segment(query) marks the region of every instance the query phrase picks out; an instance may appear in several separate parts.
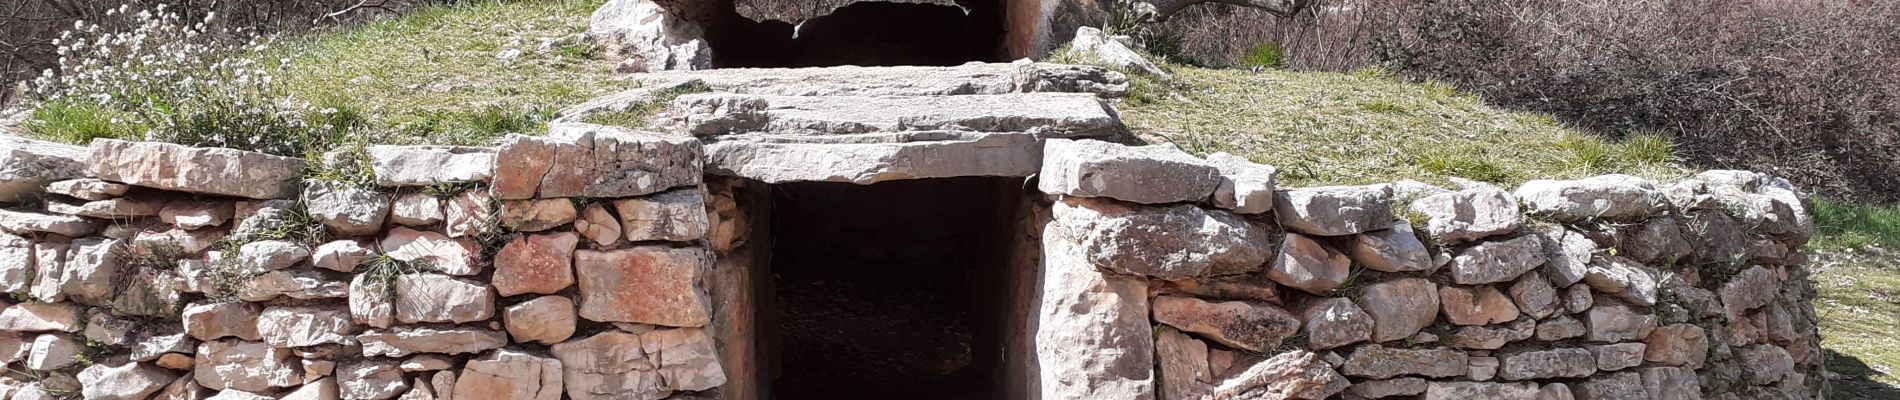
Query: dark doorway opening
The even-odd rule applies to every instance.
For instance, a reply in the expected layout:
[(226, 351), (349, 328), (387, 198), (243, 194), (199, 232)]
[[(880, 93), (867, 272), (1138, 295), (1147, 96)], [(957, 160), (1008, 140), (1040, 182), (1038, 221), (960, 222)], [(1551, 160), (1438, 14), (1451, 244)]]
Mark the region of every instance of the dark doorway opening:
[(880, 398), (920, 400), (998, 398), (997, 381), (1001, 362), (1007, 257), (1016, 224), (1010, 221), (1023, 180), (999, 178), (951, 178), (896, 181), (867, 185), (836, 183), (792, 183), (772, 185), (773, 253), (772, 263), (777, 327), (768, 327), (779, 363), (771, 391), (780, 400)]
[(976, 61), (996, 61), (1003, 58), (1004, 20), (1001, 0), (961, 0), (954, 5), (877, 1), (859, 1), (834, 9), (828, 14), (793, 23), (779, 20), (755, 21), (737, 16), (708, 33), (707, 39), (715, 50), (715, 68), (769, 67), (876, 66), (920, 65), (925, 66), (951, 66)]

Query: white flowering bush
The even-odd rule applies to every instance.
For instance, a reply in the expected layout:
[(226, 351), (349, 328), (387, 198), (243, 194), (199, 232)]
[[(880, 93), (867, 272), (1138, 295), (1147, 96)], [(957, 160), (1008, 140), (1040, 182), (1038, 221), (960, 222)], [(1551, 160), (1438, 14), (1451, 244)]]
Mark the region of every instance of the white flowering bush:
[(45, 137), (79, 143), (100, 137), (171, 142), (196, 146), (224, 147), (301, 157), (322, 149), (363, 126), (363, 118), (329, 107), (319, 107), (290, 95), (272, 75), (288, 65), (288, 59), (269, 60), (259, 59), (273, 45), (273, 38), (218, 28), (215, 13), (195, 21), (186, 21), (162, 4), (146, 11), (124, 6), (106, 13), (103, 23), (78, 22), (55, 41), (60, 58), (57, 70), (47, 70), (32, 84), (36, 110), (29, 127)]

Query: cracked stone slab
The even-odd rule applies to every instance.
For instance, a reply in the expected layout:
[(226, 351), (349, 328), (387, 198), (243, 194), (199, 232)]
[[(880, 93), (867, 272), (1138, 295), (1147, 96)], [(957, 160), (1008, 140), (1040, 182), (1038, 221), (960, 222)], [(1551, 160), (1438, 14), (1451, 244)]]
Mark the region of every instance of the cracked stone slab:
[(505, 139), (497, 154), (492, 187), (494, 197), (504, 200), (574, 197), (629, 197), (659, 192), (673, 187), (697, 185), (702, 178), (703, 149), (699, 140), (690, 137), (672, 136), (617, 127), (579, 123), (556, 123), (549, 126), (549, 135), (541, 137), (512, 135)]
[(834, 136), (746, 135), (727, 137), (706, 146), (706, 164), (708, 173), (743, 177), (771, 183), (802, 181), (842, 182), (865, 184), (894, 180), (973, 176), (1027, 177), (1036, 173), (1041, 164), (1042, 144), (1033, 135), (1022, 133), (987, 133), (931, 131)]
[(954, 130), (982, 132), (1013, 132), (1034, 133), (1041, 137), (1064, 138), (1112, 136), (1127, 132), (1118, 116), (1100, 99), (1092, 95), (1068, 93), (1034, 93), (987, 95), (910, 97), (887, 96), (793, 96), (705, 93), (680, 96), (672, 105), (671, 125), (696, 136), (728, 135), (753, 133), (831, 135), (910, 131)]
[(1031, 92), (1065, 92), (1088, 93), (1103, 97), (1118, 97), (1126, 95), (1128, 88), (1127, 78), (1123, 74), (1100, 67), (1043, 63), (1018, 62), (1014, 63), (973, 63), (955, 66), (909, 66), (875, 67), (845, 66), (810, 68), (744, 68), (689, 71), (666, 71), (635, 76), (645, 87), (674, 85), (678, 82), (697, 80), (716, 92), (795, 96), (933, 96), (997, 94)]

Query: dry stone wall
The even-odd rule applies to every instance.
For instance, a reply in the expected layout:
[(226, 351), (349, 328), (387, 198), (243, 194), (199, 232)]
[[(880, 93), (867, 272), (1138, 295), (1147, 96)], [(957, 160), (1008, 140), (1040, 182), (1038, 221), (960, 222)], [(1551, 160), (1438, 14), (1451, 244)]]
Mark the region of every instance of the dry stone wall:
[(1514, 191), (1468, 180), (1449, 190), (1413, 181), (1361, 186), (1275, 188), (1272, 168), (1218, 153), (1202, 161), (1166, 145), (1130, 147), (1101, 142), (1054, 140), (1046, 143), (1038, 187), (1055, 198), (1044, 240), (1043, 288), (1036, 356), (1043, 372), (1040, 398), (1299, 399), (1417, 397), (1428, 399), (1702, 399), (1817, 398), (1821, 364), (1809, 289), (1799, 250), (1814, 230), (1799, 195), (1785, 180), (1743, 171), (1710, 171), (1667, 185), (1625, 175), (1529, 182)]
[[(0, 213), (0, 325), (0, 398), (177, 399), (751, 399), (766, 396), (773, 352), (757, 331), (770, 256), (767, 188), (776, 182), (825, 181), (857, 183), (963, 176), (1018, 177), (1036, 197), (1018, 205), (1026, 246), (1010, 249), (1013, 301), (998, 397), (1033, 399), (1457, 399), (1741, 399), (1818, 397), (1821, 360), (1801, 247), (1813, 232), (1801, 194), (1781, 179), (1745, 171), (1709, 171), (1667, 185), (1627, 176), (1532, 181), (1514, 189), (1464, 181), (1449, 189), (1412, 181), (1356, 186), (1280, 188), (1273, 168), (1224, 153), (1198, 158), (1167, 145), (1131, 146), (1091, 139), (1124, 129), (1102, 98), (1125, 90), (1125, 79), (1100, 69), (1020, 63), (895, 72), (937, 79), (873, 81), (874, 95), (838, 89), (874, 71), (851, 68), (647, 77), (701, 81), (723, 92), (682, 96), (655, 123), (666, 134), (573, 122), (553, 123), (545, 136), (512, 135), (497, 147), (377, 146), (340, 150), (315, 162), (233, 150), (102, 140), (85, 147), (9, 139), (0, 142), (0, 192), (14, 201)], [(371, 179), (340, 180), (312, 171), (357, 171)]]

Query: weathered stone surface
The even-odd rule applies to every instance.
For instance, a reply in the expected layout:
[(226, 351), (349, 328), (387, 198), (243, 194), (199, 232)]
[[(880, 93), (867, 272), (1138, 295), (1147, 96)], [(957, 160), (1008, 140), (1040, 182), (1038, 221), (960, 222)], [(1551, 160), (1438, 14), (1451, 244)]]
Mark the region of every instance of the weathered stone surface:
[(0, 201), (9, 202), (41, 193), (44, 185), (51, 182), (85, 177), (88, 149), (80, 146), (29, 139), (17, 136), (0, 134)]
[(1260, 275), (1243, 275), (1216, 279), (1205, 279), (1174, 281), (1157, 281), (1150, 284), (1169, 290), (1210, 300), (1241, 300), (1263, 302), (1271, 304), (1280, 304), (1279, 285)]
[(1070, 54), (1091, 59), (1103, 65), (1133, 71), (1137, 71), (1161, 78), (1172, 76), (1134, 50), (1107, 35), (1099, 28), (1088, 26), (1079, 27), (1067, 47)]
[(129, 355), (133, 361), (150, 361), (164, 354), (178, 353), (189, 354), (194, 353), (198, 343), (189, 337), (186, 333), (181, 332), (163, 335), (148, 334), (136, 341), (130, 348)]
[(1206, 163), (1216, 168), (1220, 178), (1220, 182), (1212, 196), (1212, 202), (1215, 206), (1243, 214), (1258, 214), (1271, 211), (1276, 184), (1276, 169), (1271, 166), (1256, 164), (1245, 158), (1222, 152), (1217, 152), (1207, 156)]
[(1296, 399), (1319, 400), (1330, 398), (1346, 389), (1352, 384), (1317, 355), (1308, 351), (1295, 350), (1282, 353), (1252, 366), (1220, 384), (1209, 398), (1216, 399)]
[(1649, 219), (1642, 224), (1620, 230), (1617, 235), (1616, 247), (1619, 255), (1628, 257), (1640, 263), (1649, 264), (1660, 262), (1673, 262), (1683, 258), (1692, 251), (1691, 245), (1681, 232), (1681, 228), (1674, 218), (1662, 216)]
[(1477, 287), (1447, 286), (1440, 287), (1438, 296), (1447, 321), (1459, 325), (1485, 325), (1506, 322), (1517, 319), (1520, 314), (1511, 299), (1493, 286), (1486, 285)]
[(1364, 186), (1339, 186), (1285, 189), (1276, 193), (1274, 209), (1280, 224), (1290, 231), (1317, 236), (1342, 236), (1388, 228), (1395, 218), (1389, 205), (1392, 195), (1391, 187), (1384, 185), (1368, 185)]
[(1510, 281), (1531, 270), (1547, 262), (1544, 244), (1538, 235), (1524, 235), (1501, 241), (1487, 241), (1458, 251), (1448, 266), (1455, 283), (1469, 285)]
[(113, 312), (120, 315), (171, 318), (176, 318), (183, 297), (177, 287), (178, 277), (170, 270), (147, 269), (139, 269), (135, 274), (127, 279), (119, 293), (111, 305)]
[(325, 344), (352, 344), (355, 327), (347, 310), (335, 308), (311, 306), (266, 308), (256, 321), (256, 330), (263, 340), (274, 347), (285, 348), (313, 346)]
[(461, 327), (440, 329), (428, 327), (400, 326), (387, 331), (371, 331), (358, 335), (365, 356), (401, 357), (418, 353), (459, 354), (471, 354), (502, 347), (508, 343), (505, 333), (473, 328)]
[(1314, 294), (1323, 295), (1345, 283), (1351, 272), (1351, 261), (1343, 254), (1307, 236), (1288, 232), (1283, 238), (1277, 255), (1272, 266), (1267, 272), (1269, 278), (1283, 285)]
[(806, 181), (843, 182), (866, 184), (895, 180), (975, 176), (1025, 177), (1036, 174), (1042, 166), (1043, 146), (1035, 135), (1027, 133), (983, 133), (952, 131), (926, 131), (815, 136), (793, 135), (745, 135), (725, 137), (706, 145), (707, 173), (736, 176), (772, 183)]
[(1512, 383), (1469, 382), (1429, 382), (1422, 398), (1426, 400), (1465, 400), (1476, 399), (1499, 400), (1535, 400), (1538, 392), (1538, 384), (1529, 382)]
[(1166, 399), (1192, 398), (1209, 394), (1213, 388), (1214, 374), (1210, 369), (1207, 344), (1169, 327), (1162, 327), (1157, 330), (1155, 341), (1156, 362), (1159, 373), (1161, 398)]
[(1536, 319), (1540, 319), (1557, 313), (1563, 309), (1563, 305), (1555, 288), (1543, 277), (1533, 272), (1522, 276), (1510, 286), (1509, 291), (1510, 296), (1522, 313)]
[(123, 258), (126, 251), (125, 242), (117, 239), (97, 238), (82, 238), (73, 241), (60, 274), (59, 290), (67, 299), (83, 304), (97, 306), (108, 306), (112, 301), (119, 284), (127, 273)]
[(1054, 205), (1055, 235), (1078, 244), (1085, 258), (1098, 268), (1130, 274), (1151, 276), (1163, 279), (1179, 279), (1220, 274), (1233, 274), (1257, 271), (1268, 260), (1270, 240), (1264, 230), (1231, 213), (1203, 209), (1189, 205), (1158, 207), (1131, 205), (1104, 200), (1081, 198), (1066, 198)]
[(132, 239), (132, 250), (134, 255), (141, 257), (168, 257), (178, 254), (196, 254), (208, 250), (226, 236), (222, 228), (209, 228), (189, 230), (175, 228), (167, 230), (146, 230), (138, 232)]
[(1474, 381), (1488, 381), (1495, 377), (1496, 372), (1500, 366), (1500, 362), (1496, 357), (1480, 356), (1474, 356), (1469, 358), (1468, 365), (1469, 371), (1466, 377)]
[(209, 397), (204, 398), (204, 400), (275, 400), (272, 396), (232, 389), (220, 391)]
[(418, 192), (397, 196), (392, 204), (390, 212), (390, 221), (397, 224), (414, 227), (423, 227), (432, 225), (442, 222), (445, 218), (441, 199), (428, 193)]
[(396, 360), (380, 359), (366, 359), (355, 361), (338, 363), (335, 372), (341, 399), (364, 400), (379, 400), (395, 398), (408, 390), (408, 385)]
[(1315, 350), (1333, 348), (1369, 340), (1374, 330), (1374, 320), (1357, 306), (1350, 298), (1329, 298), (1320, 300), (1308, 305), (1302, 313), (1303, 326), (1301, 331), (1306, 335), (1308, 347)]
[(88, 341), (107, 346), (118, 346), (123, 344), (133, 327), (132, 321), (115, 317), (107, 314), (99, 313), (90, 315), (83, 335)]
[(1071, 240), (1057, 240), (1060, 228), (1047, 223), (1043, 229), (1043, 267), (1041, 274), (1044, 301), (1037, 308), (1034, 344), (1040, 395), (1044, 399), (1081, 398), (1154, 399), (1153, 335), (1148, 302), (1148, 280), (1099, 272), (1087, 258), (1081, 247)]
[(485, 320), (493, 317), (495, 313), (495, 294), (490, 288), (476, 281), (455, 278), (445, 275), (426, 273), (402, 274), (396, 278), (394, 284), (395, 290), (394, 313), (397, 320), (404, 323), (429, 322), (443, 322), (462, 323)]
[(444, 228), (449, 237), (460, 238), (478, 236), (499, 230), (494, 200), (487, 190), (465, 190), (446, 199), (443, 204), (444, 210)]
[(455, 366), (455, 360), (448, 356), (439, 354), (421, 354), (405, 358), (399, 366), (403, 372), (433, 371), (447, 370)]
[(1806, 243), (1815, 231), (1813, 217), (1806, 211), (1804, 203), (1805, 196), (1785, 179), (1749, 171), (1723, 170), (1713, 170), (1699, 173), (1693, 179), (1706, 182), (1710, 196), (1723, 209), (1741, 219), (1744, 225), (1750, 227), (1750, 231), (1772, 236), (1786, 242), (1798, 245)]
[(718, 387), (728, 382), (721, 366), (712, 336), (704, 330), (696, 328), (677, 328), (656, 330), (642, 334), (641, 346), (650, 360), (654, 360), (667, 387), (674, 390), (697, 391)]
[(303, 190), (304, 203), (311, 217), (339, 236), (361, 236), (372, 235), (380, 231), (389, 213), (392, 200), (388, 194), (368, 189), (355, 187), (348, 183), (314, 180), (306, 184)]
[(1647, 398), (1658, 400), (1699, 400), (1703, 398), (1699, 379), (1694, 370), (1690, 368), (1662, 367), (1652, 367), (1639, 370), (1642, 381), (1642, 385), (1646, 390)]
[(1355, 383), (1349, 388), (1347, 392), (1369, 399), (1374, 399), (1386, 397), (1419, 395), (1427, 390), (1427, 381), (1417, 377), (1401, 377), (1385, 380), (1366, 380)]
[(76, 204), (62, 201), (49, 201), (45, 204), (47, 211), (54, 213), (104, 219), (129, 219), (133, 218), (155, 216), (159, 214), (162, 203), (154, 200), (121, 198), (85, 202)]
[(504, 200), (535, 198), (586, 197), (606, 198), (635, 196), (659, 192), (670, 188), (699, 184), (702, 177), (702, 150), (700, 142), (691, 138), (667, 136), (599, 125), (572, 123), (556, 123), (549, 126), (549, 135), (544, 137), (512, 136), (505, 139), (499, 150), (492, 189), (495, 197)]
[(338, 385), (334, 377), (320, 377), (301, 386), (280, 398), (278, 400), (336, 400), (340, 399)]
[(1255, 351), (1277, 347), (1282, 341), (1299, 331), (1300, 319), (1276, 306), (1235, 301), (1221, 302), (1210, 302), (1190, 297), (1164, 295), (1155, 298), (1152, 307), (1155, 320), (1187, 332), (1191, 332), (1231, 347)]
[(1537, 325), (1535, 337), (1539, 340), (1552, 341), (1584, 336), (1588, 331), (1583, 322), (1569, 316), (1558, 316), (1542, 322)]
[(266, 343), (234, 340), (217, 340), (201, 343), (197, 351), (193, 376), (199, 385), (214, 390), (232, 389), (253, 392), (267, 392), (275, 388), (291, 387), (302, 383), (300, 364), (287, 349), (273, 348)]
[(339, 240), (326, 243), (317, 247), (312, 253), (311, 258), (312, 264), (317, 267), (346, 273), (354, 272), (359, 265), (375, 256), (375, 251), (361, 242), (352, 240)]
[(1438, 378), (1467, 375), (1468, 371), (1468, 356), (1462, 352), (1446, 348), (1418, 349), (1389, 348), (1374, 344), (1357, 347), (1347, 359), (1340, 371), (1348, 376), (1375, 379), (1386, 379), (1402, 375), (1419, 375)]
[(353, 322), (379, 328), (388, 328), (394, 319), (394, 289), (388, 284), (380, 280), (372, 279), (369, 274), (357, 274), (352, 280), (348, 289), (348, 301)]
[(521, 200), (503, 201), (498, 221), (501, 227), (520, 232), (536, 232), (543, 231), (573, 222), (579, 213), (572, 201), (562, 198), (555, 199)]
[(1579, 313), (1587, 310), (1594, 305), (1594, 296), (1588, 285), (1572, 285), (1564, 290), (1564, 302), (1566, 311), (1570, 313)]
[(1707, 360), (1709, 340), (1703, 328), (1692, 324), (1678, 323), (1657, 328), (1650, 333), (1645, 340), (1646, 346), (1645, 360), (1652, 362), (1677, 366), (1687, 366), (1693, 369), (1700, 369)]
[(551, 346), (552, 353), (560, 362), (563, 372), (562, 382), (569, 397), (578, 400), (617, 398), (663, 398), (670, 392), (657, 369), (656, 362), (643, 351), (639, 335), (618, 331), (608, 331), (587, 338), (565, 342)]
[(1794, 372), (1795, 363), (1791, 356), (1784, 348), (1771, 344), (1757, 344), (1737, 351), (1743, 366), (1748, 370), (1748, 382), (1755, 385), (1766, 385), (1780, 381)]
[(1587, 377), (1597, 372), (1596, 357), (1588, 350), (1580, 348), (1555, 348), (1546, 350), (1521, 351), (1505, 353), (1498, 356), (1501, 362), (1498, 378), (1506, 380), (1518, 380), (1560, 378), (1574, 378)]
[(1598, 256), (1593, 260), (1583, 281), (1598, 293), (1609, 294), (1636, 305), (1649, 306), (1656, 304), (1658, 285), (1657, 271), (1627, 258), (1613, 255)]
[(212, 396), (206, 389), (198, 385), (194, 376), (189, 370), (184, 375), (168, 384), (157, 393), (152, 396), (151, 400), (205, 400)]
[(693, 18), (694, 14), (681, 13), (678, 7), (667, 8), (648, 0), (615, 0), (607, 2), (595, 10), (590, 19), (587, 35), (601, 45), (604, 51), (614, 58), (623, 60), (618, 69), (622, 72), (654, 72), (668, 70), (697, 70), (713, 68), (713, 51), (705, 38), (704, 17)]
[(31, 285), (36, 263), (34, 256), (34, 246), (32, 242), (25, 238), (8, 234), (0, 234), (0, 292), (25, 292)]
[[(1094, 66), (1025, 62), (1007, 63), (968, 63), (955, 66), (906, 66), (872, 67), (846, 66), (799, 68), (749, 69), (724, 69), (657, 72), (632, 76), (646, 87), (677, 87), (683, 82), (699, 83), (719, 92), (797, 96), (937, 96), (1010, 93), (1015, 92), (1066, 92), (1089, 93), (1106, 98), (1120, 97), (1126, 93), (1127, 78), (1119, 72)], [(595, 100), (623, 104), (648, 101), (650, 96), (612, 96)], [(570, 115), (571, 108), (562, 112), (563, 117)]]
[(435, 372), (430, 378), (429, 385), (440, 400), (453, 400), (453, 389), (456, 379), (456, 372), (452, 370)]
[(1449, 343), (1452, 347), (1464, 349), (1489, 350), (1499, 349), (1509, 343), (1529, 339), (1533, 336), (1537, 325), (1534, 320), (1526, 318), (1514, 321), (1507, 325), (1489, 325), (1460, 327), (1450, 335)]
[(68, 303), (24, 302), (9, 306), (0, 311), (0, 331), (13, 332), (29, 332), (52, 331), (77, 332), (82, 328), (78, 307)]
[(37, 336), (24, 336), (18, 333), (14, 333), (6, 335), (0, 335), (0, 363), (12, 363), (25, 361), (30, 355), (34, 341)]
[(212, 200), (195, 199), (167, 202), (160, 210), (158, 216), (162, 222), (170, 224), (179, 229), (192, 230), (220, 226), (234, 217), (235, 210), (232, 203)]
[(546, 345), (551, 345), (565, 340), (574, 333), (576, 322), (575, 307), (572, 300), (563, 296), (543, 296), (507, 307), (504, 314), (504, 322), (507, 330), (516, 343), (537, 342)]
[(452, 239), (440, 233), (399, 227), (390, 230), (380, 242), (380, 246), (387, 257), (402, 261), (426, 263), (433, 271), (451, 275), (464, 276), (479, 274), (486, 264), (480, 257), (481, 253), (480, 246), (470, 239)]
[(1644, 339), (1655, 328), (1656, 318), (1652, 315), (1638, 313), (1626, 306), (1618, 304), (1600, 304), (1590, 309), (1586, 315), (1586, 321), (1589, 328), (1587, 339), (1594, 342), (1615, 342)]
[(1370, 269), (1385, 272), (1406, 272), (1427, 270), (1435, 266), (1430, 252), (1414, 233), (1409, 222), (1402, 220), (1395, 220), (1389, 229), (1369, 231), (1352, 236), (1352, 241), (1346, 251), (1352, 260)]
[[(711, 136), (758, 133), (798, 135), (834, 135), (918, 131), (961, 131), (985, 133), (1032, 133), (1044, 138), (1074, 138), (1112, 136), (1127, 131), (1118, 118), (1094, 95), (1067, 93), (1016, 93), (1008, 94), (916, 97), (912, 96), (788, 96), (723, 93), (704, 93), (679, 96), (671, 107), (681, 111), (673, 119), (675, 129), (698, 136)], [(1050, 160), (1049, 148), (1045, 147), (1045, 166)]]
[(33, 341), (30, 351), (24, 365), (29, 369), (37, 371), (49, 371), (62, 369), (77, 363), (77, 357), (85, 350), (83, 341), (70, 335), (50, 333), (36, 336)]
[(551, 234), (519, 236), (507, 243), (494, 257), (496, 270), (491, 281), (499, 295), (506, 297), (527, 293), (552, 294), (559, 292), (574, 284), (573, 262), (575, 249), (579, 241), (579, 236), (572, 232), (560, 232)]
[(1650, 399), (1639, 375), (1633, 372), (1617, 373), (1598, 375), (1574, 386), (1573, 391), (1576, 400), (1635, 400)]
[(1732, 321), (1741, 320), (1748, 311), (1764, 306), (1774, 299), (1779, 292), (1780, 280), (1775, 272), (1762, 266), (1753, 266), (1737, 274), (1717, 291), (1725, 310), (1727, 318)]
[(616, 242), (622, 237), (622, 225), (616, 216), (609, 212), (605, 205), (598, 203), (593, 203), (584, 208), (580, 217), (574, 224), (575, 231), (583, 237), (588, 239), (598, 246), (607, 246)]
[(1597, 368), (1602, 371), (1613, 371), (1636, 366), (1642, 364), (1645, 351), (1645, 343), (1618, 343), (1591, 347), (1590, 351), (1595, 355)]
[(195, 303), (188, 306), (183, 311), (184, 329), (192, 337), (202, 341), (208, 341), (228, 337), (234, 337), (251, 341), (261, 340), (257, 327), (257, 320), (261, 313), (257, 305), (243, 302), (220, 302), (218, 303)]
[(1452, 244), (1473, 241), (1514, 232), (1520, 225), (1521, 219), (1516, 202), (1509, 193), (1495, 187), (1482, 186), (1458, 191), (1427, 196), (1412, 202), (1408, 209), (1428, 217), (1424, 230), (1439, 244)]
[(1362, 291), (1358, 304), (1374, 321), (1373, 342), (1379, 342), (1406, 339), (1433, 323), (1441, 307), (1437, 286), (1429, 281), (1417, 278), (1401, 278), (1367, 285)]
[(239, 265), (249, 272), (256, 273), (279, 270), (291, 267), (309, 259), (312, 252), (305, 245), (296, 242), (285, 240), (261, 240), (247, 243), (239, 247), (236, 257)]
[(1641, 178), (1625, 175), (1604, 175), (1575, 180), (1535, 180), (1524, 183), (1516, 190), (1515, 194), (1529, 213), (1567, 222), (1595, 219), (1632, 219), (1648, 217), (1657, 212), (1665, 203), (1654, 183)]
[(603, 322), (629, 322), (673, 326), (698, 327), (709, 323), (711, 311), (710, 301), (700, 284), (711, 265), (711, 254), (702, 248), (673, 248), (662, 246), (642, 246), (609, 251), (582, 250), (575, 253), (575, 267), (579, 276), (580, 316), (589, 320)]
[(373, 145), (362, 148), (371, 161), (371, 167), (379, 186), (426, 186), (439, 183), (484, 182), (489, 180), (495, 168), (495, 154), (493, 149), (484, 147), (440, 146), (411, 146)]
[(294, 198), (300, 190), (299, 179), (305, 164), (303, 159), (221, 148), (198, 148), (159, 142), (131, 142), (109, 139), (92, 141), (90, 155), (87, 159), (88, 169), (96, 178), (140, 186), (185, 192), (264, 199)]
[(454, 385), (453, 397), (469, 399), (522, 400), (560, 400), (564, 388), (563, 365), (559, 359), (539, 356), (513, 350), (503, 349), (471, 360), (466, 363)]
[(1050, 140), (1045, 143), (1043, 161), (1038, 186), (1045, 193), (1084, 197), (1103, 197), (1138, 203), (1153, 204), (1193, 202), (1208, 198), (1222, 182), (1218, 169), (1170, 145), (1130, 146), (1095, 140)]
[(95, 364), (81, 371), (77, 376), (83, 389), (81, 394), (87, 399), (112, 400), (145, 400), (147, 396), (158, 391), (177, 378), (177, 374), (166, 369), (139, 363), (125, 363), (117, 366), (110, 366), (106, 364)]
[(315, 299), (344, 298), (348, 297), (348, 285), (344, 282), (330, 280), (320, 273), (310, 270), (278, 270), (260, 274), (240, 284), (237, 296), (239, 300), (250, 302), (263, 302), (282, 297), (304, 300)]
[(709, 227), (703, 193), (696, 189), (684, 189), (638, 198), (617, 200), (613, 204), (621, 219), (621, 228), (629, 241), (692, 241), (704, 237)]
[(98, 230), (100, 226), (81, 217), (6, 210), (0, 209), (0, 231), (17, 235), (28, 236), (40, 233), (51, 233), (69, 237), (78, 237), (90, 234)]

